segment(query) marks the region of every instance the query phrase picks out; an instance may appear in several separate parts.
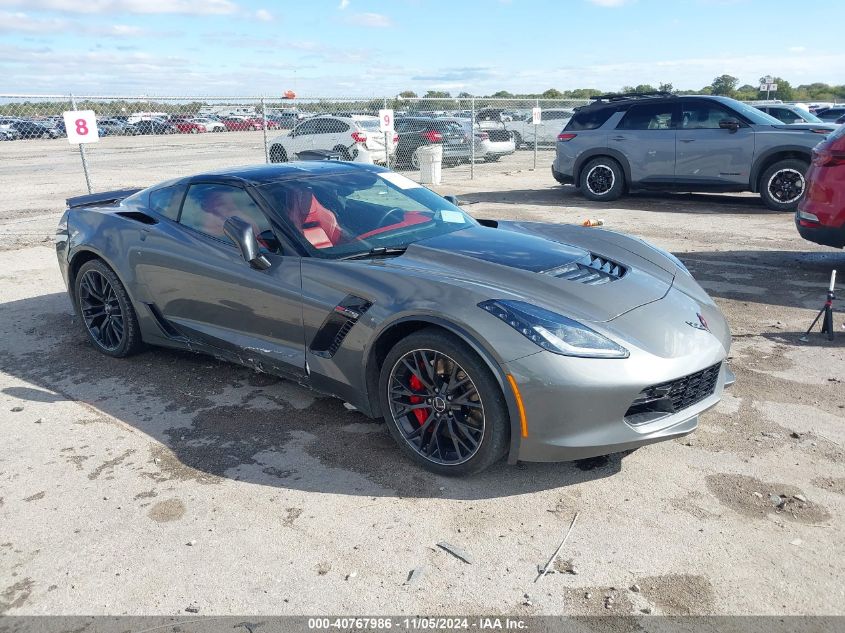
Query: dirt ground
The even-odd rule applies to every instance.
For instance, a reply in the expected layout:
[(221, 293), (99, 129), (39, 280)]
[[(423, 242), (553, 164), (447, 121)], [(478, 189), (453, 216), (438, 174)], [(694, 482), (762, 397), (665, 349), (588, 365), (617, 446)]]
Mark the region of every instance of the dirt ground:
[[(153, 349), (125, 361), (95, 353), (73, 318), (49, 241), (65, 197), (83, 193), (78, 154), (56, 140), (0, 145), (0, 240), (0, 614), (183, 614), (189, 606), (201, 614), (637, 614), (845, 614), (845, 333), (842, 312), (836, 316), (837, 340), (800, 339), (822, 303), (831, 268), (845, 272), (845, 254), (801, 241), (790, 215), (769, 212), (751, 195), (631, 195), (608, 209), (555, 184), (549, 173), (550, 152), (542, 152), (540, 169), (531, 172), (532, 153), (523, 151), (492, 165), (478, 165), (472, 182), (466, 166), (445, 173), (440, 192), (457, 194), (475, 216), (573, 223), (600, 216), (607, 228), (635, 234), (677, 254), (718, 302), (734, 331), (731, 365), (738, 381), (688, 438), (645, 447), (631, 454), (575, 463), (501, 465), (464, 481), (440, 478), (419, 470), (401, 456), (383, 426), (297, 385), (207, 358)], [(95, 189), (147, 184), (170, 176), (262, 159), (261, 135), (245, 133), (241, 145), (208, 134), (186, 150), (180, 137), (161, 148), (150, 139), (121, 139), (90, 151)], [(555, 572), (534, 583), (538, 567), (554, 553), (575, 512), (581, 513)], [(472, 555), (468, 565), (436, 545), (444, 540)]]

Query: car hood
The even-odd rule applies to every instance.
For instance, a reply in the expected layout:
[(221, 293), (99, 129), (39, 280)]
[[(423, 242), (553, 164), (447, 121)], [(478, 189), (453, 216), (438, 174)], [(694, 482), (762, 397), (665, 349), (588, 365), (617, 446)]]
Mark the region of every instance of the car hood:
[(799, 123), (776, 125), (772, 125), (772, 128), (789, 131), (804, 131), (827, 130), (832, 131), (836, 130), (838, 126), (834, 123)]
[(581, 320), (599, 322), (609, 321), (631, 310), (664, 297), (672, 285), (675, 271), (672, 264), (661, 263), (662, 255), (657, 251), (631, 238), (605, 231), (564, 225), (502, 222), (496, 226), (474, 226), (444, 235), (426, 239), (410, 245), (403, 256), (390, 260), (386, 265), (422, 271), (454, 283), (467, 284), (487, 298), (516, 299), (530, 302)]

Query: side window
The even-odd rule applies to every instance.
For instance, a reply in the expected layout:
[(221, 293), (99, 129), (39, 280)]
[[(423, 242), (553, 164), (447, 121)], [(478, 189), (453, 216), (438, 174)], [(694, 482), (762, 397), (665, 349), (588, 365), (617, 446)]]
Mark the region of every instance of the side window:
[(646, 104), (631, 106), (617, 127), (617, 129), (640, 130), (664, 130), (673, 128), (672, 121), (674, 106), (673, 102), (666, 103)]
[(594, 109), (585, 108), (576, 112), (570, 120), (566, 127), (566, 130), (574, 131), (591, 130), (599, 128), (606, 123), (609, 118), (617, 111), (611, 107), (604, 107), (606, 108)]
[(348, 124), (334, 119), (329, 119), (323, 127), (323, 131), (326, 133), (340, 133), (348, 131), (350, 129)]
[(722, 119), (737, 117), (716, 104), (700, 101), (698, 102), (687, 102), (682, 105), (682, 129), (719, 129), (719, 123)]
[(266, 242), (273, 237), (271, 225), (260, 209), (245, 190), (235, 187), (218, 184), (195, 184), (190, 186), (184, 201), (179, 219), (180, 224), (219, 239), (230, 241), (225, 235), (223, 228), (225, 222), (228, 218), (236, 216), (252, 224), (255, 234)]
[(297, 125), (293, 131), (293, 135), (301, 135), (310, 134), (314, 132), (314, 127), (315, 121), (308, 121), (298, 125)]
[(179, 211), (186, 187), (182, 185), (160, 188), (150, 192), (149, 205), (151, 210), (163, 216), (175, 221), (178, 219)]

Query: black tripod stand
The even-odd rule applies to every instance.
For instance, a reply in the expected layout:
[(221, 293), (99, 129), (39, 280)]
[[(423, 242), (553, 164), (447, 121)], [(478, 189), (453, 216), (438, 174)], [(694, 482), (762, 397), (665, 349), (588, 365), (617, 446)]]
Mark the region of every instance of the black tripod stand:
[(835, 290), (836, 270), (832, 270), (830, 284), (828, 289), (826, 302), (805, 334), (810, 333), (816, 325), (820, 318), (824, 317), (823, 319), (821, 333), (827, 335), (827, 339), (832, 341), (834, 337), (833, 320), (833, 309), (832, 304), (835, 297), (834, 288)]

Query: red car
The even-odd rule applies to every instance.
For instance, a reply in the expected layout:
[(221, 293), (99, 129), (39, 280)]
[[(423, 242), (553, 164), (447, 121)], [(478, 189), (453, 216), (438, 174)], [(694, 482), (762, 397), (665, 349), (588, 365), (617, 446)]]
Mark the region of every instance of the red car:
[(807, 185), (806, 195), (799, 205), (795, 220), (799, 233), (804, 239), (824, 245), (840, 248), (845, 247), (845, 124), (836, 130), (824, 141), (815, 147), (812, 153), (812, 163), (806, 175)]
[(199, 133), (205, 133), (207, 130), (205, 126), (201, 124), (188, 120), (176, 120), (171, 123), (178, 129), (179, 133), (190, 133), (194, 134)]
[(229, 131), (257, 130), (261, 129), (261, 121), (250, 119), (243, 117), (225, 117), (220, 119), (222, 123), (226, 126)]

